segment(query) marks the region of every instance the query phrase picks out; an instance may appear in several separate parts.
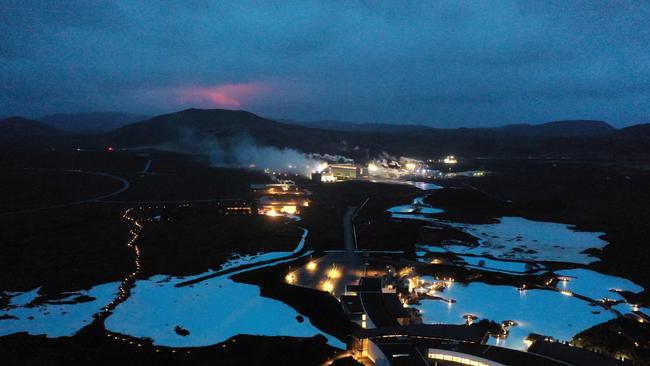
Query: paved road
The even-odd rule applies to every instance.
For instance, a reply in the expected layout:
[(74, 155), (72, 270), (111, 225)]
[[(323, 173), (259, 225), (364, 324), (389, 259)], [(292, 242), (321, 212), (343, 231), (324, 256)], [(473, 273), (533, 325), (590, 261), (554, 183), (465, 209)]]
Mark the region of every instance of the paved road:
[(143, 169), (140, 173), (141, 174), (147, 174), (149, 170), (152, 163), (152, 159), (149, 159), (146, 163)]
[(59, 204), (42, 207), (20, 210), (9, 212), (0, 213), (0, 216), (5, 216), (9, 215), (31, 213), (43, 210), (67, 207), (84, 203), (95, 202), (114, 196), (125, 191), (130, 187), (130, 183), (125, 179), (121, 177), (106, 173), (76, 170), (62, 169), (25, 169), (23, 170), (51, 171), (87, 174), (108, 177), (119, 181), (122, 183), (122, 187), (110, 193), (104, 195), (83, 200)]
[(343, 217), (343, 228), (344, 246), (346, 250), (351, 256), (356, 249), (356, 245), (355, 234), (353, 224), (353, 220), (357, 207), (349, 207)]
[(369, 197), (358, 207), (349, 207), (344, 215), (343, 220), (343, 228), (344, 244), (345, 250), (349, 253), (350, 257), (354, 252), (358, 250), (357, 243), (356, 231), (354, 225), (354, 220), (357, 215), (369, 201)]

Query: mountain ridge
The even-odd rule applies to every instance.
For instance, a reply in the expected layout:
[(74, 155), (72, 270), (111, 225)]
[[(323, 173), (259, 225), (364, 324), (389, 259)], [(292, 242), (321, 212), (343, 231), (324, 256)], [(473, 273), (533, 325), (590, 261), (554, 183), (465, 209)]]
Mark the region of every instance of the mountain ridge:
[(130, 124), (150, 118), (149, 116), (124, 112), (89, 112), (85, 113), (60, 113), (41, 116), (37, 120), (51, 127), (70, 132), (81, 133), (105, 133)]
[[(489, 128), (471, 128), (439, 129), (423, 126), (410, 126), (405, 130), (394, 131), (388, 128), (368, 131), (349, 131), (329, 130), (316, 126), (310, 127), (273, 120), (243, 110), (203, 109), (190, 108), (177, 112), (165, 114), (127, 125), (103, 134), (86, 134), (64, 133), (64, 137), (48, 135), (38, 140), (42, 145), (44, 140), (52, 146), (90, 146), (94, 148), (111, 145), (118, 148), (149, 147), (167, 148), (196, 153), (202, 153), (246, 141), (262, 146), (293, 149), (307, 153), (336, 154), (362, 160), (385, 153), (401, 156), (409, 156), (425, 158), (449, 155), (517, 157), (542, 156), (598, 156), (606, 158), (612, 156), (642, 156), (644, 150), (650, 150), (650, 134), (639, 133), (650, 128), (645, 125), (618, 130), (605, 122), (588, 120), (566, 121), (556, 121), (535, 125), (520, 124)], [(13, 138), (14, 143), (20, 145), (19, 138)], [(24, 133), (23, 140), (30, 140)]]

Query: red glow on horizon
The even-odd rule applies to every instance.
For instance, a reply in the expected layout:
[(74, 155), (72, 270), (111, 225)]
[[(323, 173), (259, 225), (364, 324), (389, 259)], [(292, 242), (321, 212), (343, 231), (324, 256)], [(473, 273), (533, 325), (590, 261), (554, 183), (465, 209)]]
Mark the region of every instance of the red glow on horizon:
[(270, 90), (269, 85), (261, 83), (242, 83), (238, 84), (227, 84), (211, 87), (194, 86), (184, 87), (177, 89), (180, 103), (208, 103), (215, 106), (224, 107), (240, 107), (245, 102)]

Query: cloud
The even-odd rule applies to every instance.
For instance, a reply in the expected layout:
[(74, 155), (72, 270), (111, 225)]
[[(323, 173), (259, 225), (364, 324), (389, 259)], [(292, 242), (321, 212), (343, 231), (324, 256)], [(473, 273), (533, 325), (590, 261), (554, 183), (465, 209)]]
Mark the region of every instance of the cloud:
[(122, 110), (150, 114), (172, 111), (179, 107), (219, 107), (245, 109), (267, 116), (304, 120), (340, 119), (345, 120), (430, 124), (444, 127), (488, 125), (572, 118), (604, 119), (619, 125), (637, 122), (650, 116), (650, 59), (646, 48), (650, 41), (650, 3), (626, 0), (614, 3), (550, 1), (539, 3), (510, 0), (494, 2), (461, 1), (358, 3), (343, 5), (334, 1), (267, 2), (151, 1), (119, 2), (0, 0), (0, 9), (4, 10), (0, 27), (0, 114), (36, 116), (47, 113), (101, 110)]

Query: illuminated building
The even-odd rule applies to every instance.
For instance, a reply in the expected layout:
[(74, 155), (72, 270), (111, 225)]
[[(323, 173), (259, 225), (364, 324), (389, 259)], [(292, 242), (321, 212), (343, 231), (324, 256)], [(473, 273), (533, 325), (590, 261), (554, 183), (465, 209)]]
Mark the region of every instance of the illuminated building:
[(299, 215), (301, 207), (309, 207), (309, 201), (306, 197), (306, 193), (297, 186), (291, 181), (281, 181), (280, 183), (270, 184), (259, 184), (251, 185), (251, 190), (260, 196), (257, 199), (258, 214), (274, 217), (284, 215)]
[(253, 206), (252, 202), (244, 201), (234, 201), (232, 202), (225, 202), (221, 204), (223, 213), (228, 214), (253, 214)]
[(330, 164), (328, 169), (332, 176), (338, 180), (353, 180), (358, 178), (360, 174), (359, 173), (359, 169), (356, 165), (352, 164)]
[(454, 164), (458, 163), (458, 160), (452, 155), (448, 155), (450, 156), (446, 156), (443, 160), (443, 163), (446, 164)]

